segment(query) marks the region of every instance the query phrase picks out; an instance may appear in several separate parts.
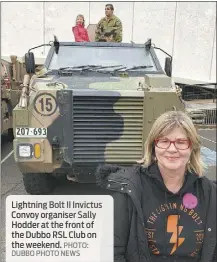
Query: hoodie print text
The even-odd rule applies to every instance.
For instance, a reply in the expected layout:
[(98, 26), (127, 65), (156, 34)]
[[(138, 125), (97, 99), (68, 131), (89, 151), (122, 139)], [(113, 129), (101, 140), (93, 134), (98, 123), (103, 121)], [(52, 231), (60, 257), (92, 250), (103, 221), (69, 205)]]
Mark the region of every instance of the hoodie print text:
[(196, 257), (199, 253), (202, 246), (204, 235), (204, 231), (203, 222), (201, 217), (199, 213), (199, 206), (194, 209), (188, 209), (184, 207), (182, 203), (178, 203), (173, 201), (171, 201), (164, 204), (160, 204), (148, 214), (146, 214), (146, 226), (145, 230), (150, 248), (153, 254), (158, 255), (172, 255), (181, 256)]
[[(141, 176), (141, 181), (144, 189), (142, 195), (142, 209), (146, 225), (144, 230), (147, 236), (149, 248), (152, 254), (159, 256), (176, 256), (184, 260), (188, 258), (195, 258), (198, 260), (203, 243), (204, 235), (204, 230), (206, 222), (205, 219), (206, 210), (204, 196), (201, 188), (200, 179), (196, 174), (187, 172), (185, 175), (185, 180), (181, 189), (175, 194), (169, 191), (166, 187), (160, 172), (158, 166), (155, 164), (151, 166), (146, 174)], [(192, 194), (197, 200), (196, 207), (187, 209), (183, 204), (184, 200), (183, 199), (186, 194)]]

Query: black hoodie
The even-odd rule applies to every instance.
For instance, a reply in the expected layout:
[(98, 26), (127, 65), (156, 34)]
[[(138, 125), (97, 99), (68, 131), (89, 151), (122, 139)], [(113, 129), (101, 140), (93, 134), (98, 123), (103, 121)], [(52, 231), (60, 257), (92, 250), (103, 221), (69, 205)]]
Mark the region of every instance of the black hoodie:
[[(185, 175), (185, 181), (183, 186), (177, 194), (170, 193), (165, 186), (157, 165), (153, 164), (148, 168), (137, 166), (122, 168), (111, 166), (105, 166), (98, 169), (96, 177), (98, 185), (117, 192), (113, 194), (115, 209), (115, 235), (114, 242), (115, 262), (153, 262), (158, 261), (185, 262), (189, 261), (202, 262), (211, 262), (215, 261), (216, 237), (216, 185), (205, 177), (198, 177), (196, 174), (187, 172)], [(183, 204), (183, 196), (187, 193), (191, 193), (198, 198), (198, 204), (195, 208), (189, 209), (185, 208)]]

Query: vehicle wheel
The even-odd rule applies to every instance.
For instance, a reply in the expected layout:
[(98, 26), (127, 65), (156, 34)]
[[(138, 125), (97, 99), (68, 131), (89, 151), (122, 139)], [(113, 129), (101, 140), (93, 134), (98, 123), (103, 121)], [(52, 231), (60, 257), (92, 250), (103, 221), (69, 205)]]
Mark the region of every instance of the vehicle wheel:
[(13, 141), (14, 137), (13, 130), (13, 128), (9, 128), (8, 131), (8, 141)]
[(34, 54), (31, 52), (25, 54), (25, 58), (26, 72), (29, 73), (35, 73), (35, 63)]
[(51, 174), (45, 173), (25, 173), (27, 174), (23, 174), (23, 180), (26, 191), (28, 193), (32, 195), (39, 195), (48, 194), (52, 192), (55, 187), (56, 183), (56, 179)]

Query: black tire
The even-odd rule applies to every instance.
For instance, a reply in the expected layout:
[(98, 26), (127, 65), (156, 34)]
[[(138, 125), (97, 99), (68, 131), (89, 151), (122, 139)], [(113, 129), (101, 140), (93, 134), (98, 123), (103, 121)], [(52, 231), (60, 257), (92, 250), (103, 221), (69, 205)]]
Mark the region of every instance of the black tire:
[(28, 193), (32, 195), (41, 195), (48, 194), (52, 192), (56, 185), (56, 179), (51, 174), (45, 173), (25, 173), (27, 174), (23, 174), (23, 180), (26, 191)]
[(34, 75), (35, 71), (35, 63), (34, 54), (31, 52), (25, 54), (25, 58), (26, 72), (29, 73), (33, 73)]
[(164, 69), (167, 75), (167, 76), (171, 77), (172, 75), (172, 61), (170, 57), (166, 57), (165, 62), (165, 68)]
[(9, 128), (8, 131), (8, 141), (13, 141), (14, 137), (13, 130), (13, 128)]

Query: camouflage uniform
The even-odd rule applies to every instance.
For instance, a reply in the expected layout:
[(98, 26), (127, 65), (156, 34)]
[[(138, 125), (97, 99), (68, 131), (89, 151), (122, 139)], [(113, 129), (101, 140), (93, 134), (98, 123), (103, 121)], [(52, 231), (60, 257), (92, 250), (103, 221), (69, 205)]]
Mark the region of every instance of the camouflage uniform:
[(113, 15), (112, 17), (108, 19), (107, 17), (102, 18), (97, 25), (96, 31), (95, 34), (95, 41), (97, 42), (103, 39), (104, 39), (104, 34), (107, 32), (111, 31), (113, 36), (113, 41), (116, 42), (122, 42), (122, 24), (119, 18)]

